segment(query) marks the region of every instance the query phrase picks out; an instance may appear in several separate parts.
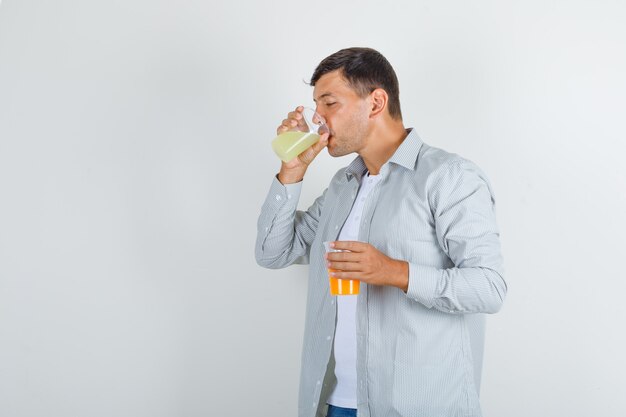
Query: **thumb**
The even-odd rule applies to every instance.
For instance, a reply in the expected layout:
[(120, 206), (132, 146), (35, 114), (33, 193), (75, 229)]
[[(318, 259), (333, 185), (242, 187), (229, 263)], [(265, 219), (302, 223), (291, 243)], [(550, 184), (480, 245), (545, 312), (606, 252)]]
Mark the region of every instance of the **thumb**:
[(328, 144), (329, 133), (325, 133), (320, 136), (320, 140), (312, 146), (316, 152), (316, 154), (320, 152), (323, 148), (325, 148)]
[(319, 141), (317, 142), (310, 148), (313, 152), (312, 159), (316, 157), (328, 144), (328, 140), (329, 134), (327, 133), (323, 133), (325, 134), (322, 134)]
[(327, 146), (329, 134), (325, 133), (319, 138), (321, 139), (301, 154), (298, 156), (302, 162), (307, 165), (311, 163), (321, 151), (321, 150)]

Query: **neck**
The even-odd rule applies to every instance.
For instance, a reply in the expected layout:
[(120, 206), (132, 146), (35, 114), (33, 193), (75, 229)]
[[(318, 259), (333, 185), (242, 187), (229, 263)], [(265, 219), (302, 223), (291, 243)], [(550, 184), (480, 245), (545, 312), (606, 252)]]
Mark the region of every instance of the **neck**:
[(368, 170), (371, 175), (378, 175), (383, 164), (385, 164), (403, 142), (407, 135), (406, 131), (401, 120), (395, 121), (396, 120), (377, 126), (375, 126), (367, 137), (366, 144), (362, 150), (358, 152), (365, 164)]

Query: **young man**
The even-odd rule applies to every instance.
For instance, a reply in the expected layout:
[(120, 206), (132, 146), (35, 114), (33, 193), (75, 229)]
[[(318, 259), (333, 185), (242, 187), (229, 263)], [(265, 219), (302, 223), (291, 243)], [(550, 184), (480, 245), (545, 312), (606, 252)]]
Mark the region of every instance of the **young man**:
[[(255, 255), (259, 265), (272, 269), (310, 260), (310, 270), (299, 398), (299, 417), (357, 415), (361, 417), (480, 417), (479, 393), (484, 335), (484, 313), (498, 312), (506, 293), (492, 191), (487, 179), (477, 166), (461, 157), (424, 144), (414, 130), (403, 127), (397, 77), (389, 62), (377, 51), (367, 48), (346, 48), (321, 61), (311, 79), (316, 110), (326, 120), (330, 133), (324, 134), (320, 141), (291, 161), (282, 164), (260, 213)], [(337, 172), (326, 189), (307, 211), (296, 211), (301, 185), (309, 165), (325, 146), (332, 157), (359, 154), (350, 165)], [(360, 280), (359, 296), (330, 296), (327, 267), (336, 270), (335, 278)], [(302, 125), (302, 107), (298, 107), (278, 126), (278, 134)], [(345, 252), (325, 254), (323, 241), (334, 241), (334, 247)]]

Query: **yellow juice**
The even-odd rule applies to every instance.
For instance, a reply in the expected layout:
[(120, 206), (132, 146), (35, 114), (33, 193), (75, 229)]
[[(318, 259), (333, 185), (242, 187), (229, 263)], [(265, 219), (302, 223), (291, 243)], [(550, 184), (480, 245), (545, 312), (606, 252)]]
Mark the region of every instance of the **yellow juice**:
[(287, 162), (293, 159), (317, 142), (319, 141), (320, 137), (318, 134), (310, 132), (298, 132), (288, 131), (290, 132), (285, 132), (276, 137), (272, 142), (272, 148), (279, 158), (285, 162)]

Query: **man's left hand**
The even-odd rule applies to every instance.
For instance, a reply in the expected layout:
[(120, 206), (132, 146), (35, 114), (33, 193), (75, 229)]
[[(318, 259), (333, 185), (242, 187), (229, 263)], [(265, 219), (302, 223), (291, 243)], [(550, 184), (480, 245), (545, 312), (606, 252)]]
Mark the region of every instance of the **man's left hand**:
[(331, 243), (331, 247), (338, 250), (349, 251), (347, 252), (326, 252), (327, 268), (337, 270), (330, 273), (331, 277), (342, 279), (355, 279), (371, 285), (381, 285), (394, 286), (401, 289), (406, 293), (408, 286), (408, 275), (409, 271), (407, 262), (393, 259), (387, 256), (368, 243), (353, 241), (336, 241)]

